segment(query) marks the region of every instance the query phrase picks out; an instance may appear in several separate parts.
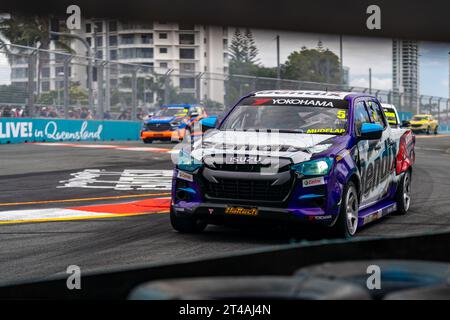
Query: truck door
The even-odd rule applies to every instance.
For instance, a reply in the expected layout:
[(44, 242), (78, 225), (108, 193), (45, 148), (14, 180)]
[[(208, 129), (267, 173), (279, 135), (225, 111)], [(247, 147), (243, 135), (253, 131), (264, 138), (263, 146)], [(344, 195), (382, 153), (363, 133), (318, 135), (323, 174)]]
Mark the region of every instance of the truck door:
[(376, 123), (381, 125), (384, 129), (382, 136), (379, 140), (369, 140), (366, 145), (367, 151), (367, 157), (368, 161), (362, 171), (363, 203), (367, 206), (379, 201), (387, 196), (391, 185), (393, 181), (394, 157), (393, 142), (391, 136), (391, 130), (384, 115), (383, 110), (377, 101), (373, 100), (368, 100), (365, 102), (371, 123)]

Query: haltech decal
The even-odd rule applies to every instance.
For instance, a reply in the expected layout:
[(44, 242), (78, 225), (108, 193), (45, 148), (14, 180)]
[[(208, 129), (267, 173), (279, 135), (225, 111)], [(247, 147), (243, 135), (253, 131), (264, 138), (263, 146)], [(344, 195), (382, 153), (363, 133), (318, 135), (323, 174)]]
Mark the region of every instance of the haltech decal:
[(236, 215), (254, 216), (258, 215), (258, 209), (256, 208), (252, 208), (234, 207), (227, 207), (225, 210), (225, 214)]

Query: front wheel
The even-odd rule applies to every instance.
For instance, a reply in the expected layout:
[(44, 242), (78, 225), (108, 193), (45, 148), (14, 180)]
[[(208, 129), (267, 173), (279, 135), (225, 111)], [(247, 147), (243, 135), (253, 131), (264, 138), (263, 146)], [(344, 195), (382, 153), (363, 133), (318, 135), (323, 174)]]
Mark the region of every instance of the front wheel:
[(142, 141), (146, 144), (150, 144), (153, 143), (153, 139), (147, 138)]
[(397, 214), (402, 215), (406, 214), (409, 209), (411, 201), (411, 173), (410, 171), (406, 171), (400, 181), (397, 191), (395, 199), (397, 206)]
[(170, 210), (170, 221), (173, 228), (177, 231), (181, 233), (198, 233), (203, 232), (207, 225), (205, 222), (199, 221), (190, 217), (186, 216), (177, 216), (172, 207)]
[(429, 127), (427, 127), (426, 134), (429, 135), (430, 135), (431, 131), (431, 128)]
[(434, 132), (435, 135), (439, 134), (438, 133), (438, 126), (436, 126)]
[(336, 237), (343, 238), (351, 238), (356, 232), (358, 224), (359, 203), (357, 190), (354, 183), (350, 181), (345, 187), (343, 192), (341, 206), (338, 218), (334, 227), (333, 233)]

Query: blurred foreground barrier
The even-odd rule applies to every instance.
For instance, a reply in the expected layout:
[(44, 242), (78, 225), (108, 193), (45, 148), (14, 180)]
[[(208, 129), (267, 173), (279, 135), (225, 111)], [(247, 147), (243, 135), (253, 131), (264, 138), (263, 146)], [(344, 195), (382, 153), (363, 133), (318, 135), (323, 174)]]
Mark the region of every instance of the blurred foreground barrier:
[(74, 120), (52, 119), (11, 118), (0, 118), (0, 144), (11, 143), (38, 142), (88, 141), (97, 141), (101, 140), (105, 141), (120, 140), (138, 140), (140, 135), (140, 131), (142, 124), (138, 121), (112, 121), (106, 120), (102, 121), (92, 120)]
[[(276, 246), (264, 249), (250, 250), (234, 254), (227, 254), (204, 259), (195, 258), (174, 262), (170, 264), (153, 264), (124, 270), (110, 271), (102, 273), (82, 273), (82, 290), (68, 290), (66, 285), (67, 277), (59, 275), (52, 279), (31, 281), (27, 283), (0, 283), (0, 299), (36, 298), (71, 299), (126, 299), (134, 289), (148, 281), (167, 279), (201, 277), (274, 276), (290, 276), (303, 267), (330, 262), (344, 262), (379, 259), (424, 260), (446, 262), (450, 262), (450, 233), (428, 233), (428, 234), (383, 238), (344, 240), (328, 240)], [(357, 273), (359, 269), (355, 264), (351, 270)], [(277, 284), (280, 280), (273, 279)]]

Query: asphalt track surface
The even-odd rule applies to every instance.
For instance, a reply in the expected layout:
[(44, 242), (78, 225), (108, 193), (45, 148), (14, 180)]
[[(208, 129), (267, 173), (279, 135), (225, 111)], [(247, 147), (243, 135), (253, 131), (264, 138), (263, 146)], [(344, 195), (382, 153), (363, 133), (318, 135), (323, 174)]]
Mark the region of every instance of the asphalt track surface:
[[(0, 284), (46, 279), (65, 274), (68, 265), (78, 265), (83, 272), (98, 272), (201, 257), (206, 257), (304, 240), (302, 235), (259, 229), (255, 230), (210, 226), (201, 235), (183, 235), (172, 230), (167, 212), (122, 217), (44, 222), (29, 222), (0, 224)], [(173, 148), (171, 144), (145, 145), (139, 142), (114, 142), (101, 145), (124, 145), (124, 149), (103, 149), (98, 147), (99, 143), (90, 144), (93, 148), (66, 146), (23, 144), (11, 145), (0, 145), (0, 213), (7, 211), (45, 209), (104, 204), (114, 204), (157, 197), (167, 197), (167, 190), (121, 190), (89, 188), (57, 188), (74, 173), (89, 169), (98, 169), (110, 172), (121, 172), (126, 169), (171, 170), (170, 153), (159, 152), (131, 151), (126, 148), (137, 147)], [(410, 212), (405, 216), (387, 216), (359, 230), (357, 237), (401, 235), (426, 232), (450, 230), (450, 135), (435, 136), (422, 136), (417, 139), (416, 151), (417, 159), (413, 174), (413, 197)]]

